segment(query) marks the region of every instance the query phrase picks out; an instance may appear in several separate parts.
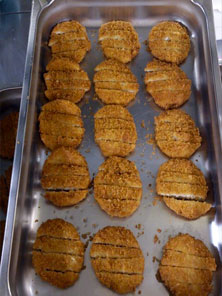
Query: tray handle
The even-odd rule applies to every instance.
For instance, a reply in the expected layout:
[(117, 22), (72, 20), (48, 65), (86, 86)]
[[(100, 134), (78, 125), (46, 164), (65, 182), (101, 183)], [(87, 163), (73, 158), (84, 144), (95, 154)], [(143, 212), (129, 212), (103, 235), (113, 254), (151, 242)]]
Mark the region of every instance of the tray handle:
[[(31, 79), (31, 73), (34, 53), (34, 49), (36, 34), (37, 22), (39, 13), (42, 7), (39, 0), (33, 0), (30, 21), (28, 44), (26, 55), (25, 68), (23, 80), (23, 86), (21, 98), (19, 117), (16, 141), (15, 150), (11, 180), (11, 184), (9, 196), (8, 207), (5, 228), (5, 235), (2, 250), (2, 255), (0, 267), (0, 294), (5, 296), (12, 295), (9, 282), (9, 269), (11, 257), (13, 236), (13, 232), (15, 221), (15, 215), (18, 196), (18, 186), (20, 178), (23, 151), (24, 147), (25, 132), (26, 128), (27, 110), (28, 105), (29, 101), (29, 94)], [(42, 4), (46, 0), (41, 0)]]

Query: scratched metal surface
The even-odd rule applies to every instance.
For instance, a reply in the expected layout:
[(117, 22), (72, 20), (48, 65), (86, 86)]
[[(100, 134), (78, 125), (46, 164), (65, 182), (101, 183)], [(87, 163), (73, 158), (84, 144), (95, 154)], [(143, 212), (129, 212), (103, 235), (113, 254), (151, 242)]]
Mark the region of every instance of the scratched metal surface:
[[(90, 237), (100, 229), (108, 225), (120, 225), (131, 229), (137, 238), (144, 254), (145, 260), (144, 280), (135, 293), (142, 295), (164, 296), (168, 294), (162, 283), (158, 282), (156, 278), (158, 263), (154, 258), (160, 259), (162, 254), (162, 248), (168, 239), (169, 235), (175, 235), (181, 232), (188, 233), (203, 240), (215, 256), (218, 264), (218, 269), (214, 277), (214, 288), (212, 295), (221, 295), (221, 250), (222, 238), (219, 234), (221, 227), (221, 202), (219, 178), (221, 174), (222, 165), (220, 139), (216, 109), (217, 105), (213, 77), (214, 70), (211, 58), (210, 40), (208, 38), (208, 21), (200, 6), (193, 2), (185, 1), (123, 2), (95, 2), (55, 1), (43, 10), (37, 22), (37, 28), (30, 94), (27, 113), (24, 146), (19, 184), (17, 192), (17, 206), (13, 216), (15, 223), (13, 227), (12, 249), (9, 255), (8, 285), (11, 295), (64, 295), (93, 296), (102, 295), (111, 296), (116, 294), (103, 286), (97, 281), (89, 260)], [(76, 19), (86, 26), (89, 37), (92, 43), (92, 48), (81, 65), (92, 81), (95, 66), (101, 62), (104, 58), (97, 41), (99, 25), (113, 19), (119, 19), (131, 21), (139, 35), (141, 49), (138, 55), (129, 65), (132, 71), (136, 76), (140, 85), (140, 89), (135, 100), (127, 107), (135, 119), (138, 135), (136, 149), (128, 158), (136, 163), (139, 170), (143, 185), (143, 197), (139, 208), (132, 216), (124, 219), (112, 218), (100, 209), (93, 197), (92, 188), (85, 201), (74, 207), (59, 209), (50, 204), (42, 197), (43, 193), (40, 184), (41, 170), (48, 153), (39, 137), (37, 117), (41, 107), (46, 101), (43, 94), (44, 90), (44, 83), (42, 77), (45, 67), (50, 58), (50, 53), (47, 43), (51, 29), (56, 23), (70, 19)], [(188, 27), (192, 45), (190, 53), (188, 57), (181, 67), (192, 81), (192, 94), (189, 100), (182, 108), (192, 116), (200, 130), (203, 141), (201, 148), (191, 158), (198, 167), (203, 171), (210, 189), (207, 200), (213, 203), (216, 211), (215, 215), (211, 212), (205, 216), (195, 221), (187, 221), (175, 215), (160, 202), (155, 200), (155, 176), (160, 165), (167, 159), (152, 142), (154, 117), (161, 112), (147, 93), (143, 82), (145, 64), (153, 58), (147, 51), (144, 43), (152, 26), (160, 20), (178, 20)], [(77, 227), (83, 241), (88, 243), (85, 255), (85, 268), (81, 273), (79, 279), (75, 285), (63, 291), (51, 286), (36, 276), (31, 263), (31, 251), (37, 229), (44, 220), (60, 217), (70, 222)], [(86, 131), (84, 139), (78, 150), (86, 157), (92, 180), (97, 171), (98, 167), (104, 160), (98, 147), (94, 141), (93, 122), (93, 116), (98, 109), (102, 107), (102, 103), (94, 98), (94, 91), (93, 87), (79, 105), (81, 109)], [(158, 235), (158, 241), (154, 243), (154, 236)]]

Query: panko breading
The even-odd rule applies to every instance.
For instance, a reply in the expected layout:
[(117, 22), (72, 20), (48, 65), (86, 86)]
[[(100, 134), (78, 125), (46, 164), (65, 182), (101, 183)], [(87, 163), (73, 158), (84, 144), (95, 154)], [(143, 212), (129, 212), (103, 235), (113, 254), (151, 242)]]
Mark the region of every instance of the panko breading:
[(75, 21), (66, 21), (58, 24), (54, 27), (51, 33), (49, 42), (48, 44), (52, 51), (53, 57), (68, 57), (74, 60), (78, 63), (82, 61), (86, 54), (90, 49), (91, 45), (87, 35), (85, 27), (80, 24), (79, 22)]
[(0, 157), (11, 159), (14, 155), (15, 144), (17, 132), (18, 119), (19, 113), (17, 112), (11, 112), (2, 119), (0, 121)]
[(154, 26), (151, 30), (148, 37), (148, 48), (153, 56), (154, 56), (160, 60), (174, 63), (179, 64), (185, 60), (188, 55), (190, 48), (190, 39), (186, 28), (177, 22), (171, 21), (164, 21)]
[(95, 91), (98, 96), (102, 101), (103, 103), (108, 104), (116, 104), (125, 106), (129, 104), (135, 97), (139, 89), (139, 85), (136, 78), (125, 64), (113, 59), (109, 59), (104, 61), (98, 65), (95, 69), (95, 74), (93, 80), (95, 84)]
[(147, 64), (146, 68), (144, 69), (146, 73), (144, 81), (146, 85), (146, 89), (148, 93), (150, 93), (154, 100), (157, 105), (164, 109), (176, 108), (180, 106), (186, 102), (189, 98), (191, 93), (191, 80), (187, 78), (186, 74), (180, 69), (177, 65), (163, 62), (157, 60), (153, 60)]
[(100, 27), (99, 34), (99, 41), (102, 47), (103, 52), (106, 58), (113, 58), (123, 63), (128, 63), (138, 54), (140, 49), (140, 45), (138, 35), (134, 28), (130, 22), (122, 21), (112, 21), (104, 24)]
[(84, 258), (84, 245), (81, 241), (78, 233), (73, 225), (61, 219), (54, 219), (52, 220), (48, 220), (40, 226), (37, 232), (36, 239), (33, 245), (32, 260), (33, 266), (36, 272), (41, 278), (43, 280), (48, 282), (53, 285), (63, 289), (73, 285), (76, 281), (83, 266)]
[(47, 66), (46, 69), (48, 72), (44, 74), (44, 78), (47, 89), (45, 92), (46, 97), (50, 100), (60, 99), (72, 101), (74, 103), (78, 103), (82, 99), (86, 92), (90, 91), (91, 83), (86, 72), (81, 69), (78, 63), (67, 58), (62, 58), (56, 57), (51, 60)]
[(94, 180), (94, 196), (96, 200), (99, 204), (102, 209), (108, 214), (112, 216), (121, 217), (126, 217), (130, 215), (137, 209), (140, 204), (141, 199), (142, 195), (142, 184), (139, 173), (134, 163), (126, 159), (114, 156), (109, 158), (99, 167), (99, 171)]
[(81, 116), (81, 111), (79, 107), (73, 103), (69, 101), (65, 100), (53, 100), (43, 106), (39, 117), (40, 127), (40, 133), (41, 139), (45, 146), (51, 150), (63, 146), (77, 148), (80, 144), (84, 135), (85, 130), (83, 126), (83, 122)]
[(143, 279), (144, 265), (144, 256), (136, 239), (131, 231), (123, 227), (107, 226), (97, 232), (93, 239), (90, 254), (92, 266), (99, 281), (103, 284), (117, 293), (122, 294), (133, 292), (138, 285), (140, 285)]
[(169, 239), (169, 240), (164, 247), (164, 251), (159, 268), (159, 273), (162, 281), (172, 294), (178, 296), (190, 296), (209, 295), (212, 289), (212, 285), (211, 285), (213, 273), (216, 269), (216, 265), (215, 260), (207, 248), (202, 241), (196, 239), (188, 234), (181, 234)]
[(1, 259), (2, 249), (4, 237), (5, 227), (5, 221), (0, 221), (0, 261), (1, 263)]
[(132, 116), (127, 109), (121, 106), (115, 105), (107, 105), (102, 108), (94, 115), (95, 123), (95, 141), (99, 146), (104, 156), (120, 156), (124, 157), (134, 150), (136, 145), (137, 137), (136, 127)]
[(168, 197), (164, 197), (163, 200), (166, 205), (173, 211), (177, 214), (183, 217), (191, 220), (196, 219), (206, 214), (211, 208), (212, 207), (210, 203), (196, 201), (184, 200), (179, 200), (174, 198)]
[(190, 160), (184, 159), (171, 159), (161, 165), (158, 172), (156, 180), (156, 190), (159, 195), (171, 197), (177, 197), (181, 198), (190, 199), (205, 200), (207, 195), (208, 187), (207, 187), (205, 178), (203, 174)]
[(60, 147), (52, 152), (45, 162), (43, 168), (41, 180), (41, 185), (46, 191), (44, 197), (55, 205), (60, 207), (67, 206), (75, 205), (85, 198), (88, 192), (88, 188), (90, 183), (90, 179), (87, 162), (83, 156), (76, 150), (71, 147)]
[(5, 172), (5, 177), (4, 175), (0, 176), (0, 206), (5, 214), (7, 213), (8, 201), (9, 194), (10, 188), (11, 178), (12, 170), (12, 166), (10, 166)]
[(181, 110), (170, 110), (162, 112), (159, 116), (154, 117), (155, 123), (155, 139), (157, 144), (161, 151), (169, 157), (174, 158), (189, 158), (201, 145), (202, 139), (200, 135), (199, 130), (195, 125), (194, 121), (188, 114)]

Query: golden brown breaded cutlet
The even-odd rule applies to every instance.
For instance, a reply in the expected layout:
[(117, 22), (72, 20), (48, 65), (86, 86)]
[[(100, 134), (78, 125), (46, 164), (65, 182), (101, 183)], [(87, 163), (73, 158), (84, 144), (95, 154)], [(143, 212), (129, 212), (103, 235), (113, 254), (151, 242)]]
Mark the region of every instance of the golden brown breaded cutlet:
[(188, 55), (190, 48), (190, 40), (187, 29), (179, 23), (174, 21), (164, 21), (154, 26), (151, 30), (148, 37), (148, 48), (153, 56), (157, 58), (162, 61), (170, 62), (178, 64), (182, 63)]
[(48, 72), (44, 74), (45, 83), (47, 88), (45, 92), (46, 97), (50, 100), (60, 99), (72, 101), (74, 103), (78, 103), (82, 99), (86, 92), (90, 91), (91, 83), (86, 72), (82, 70), (78, 63), (67, 58), (63, 58), (55, 57), (57, 58), (52, 58), (46, 68)]
[(41, 139), (45, 146), (51, 150), (62, 146), (69, 147), (77, 148), (80, 144), (84, 135), (85, 130), (83, 126), (83, 122), (81, 116), (81, 111), (79, 107), (73, 103), (69, 101), (65, 100), (53, 100), (43, 106), (39, 117), (40, 127), (40, 133)]
[(137, 209), (140, 204), (141, 199), (142, 195), (142, 184), (139, 173), (134, 163), (126, 159), (120, 157), (112, 156), (107, 159), (99, 168), (99, 171), (94, 180), (94, 197), (102, 209), (108, 214), (112, 216), (121, 217), (125, 217), (129, 216)]
[(93, 80), (95, 85), (95, 91), (98, 96), (102, 101), (103, 103), (108, 104), (116, 104), (125, 106), (129, 104), (135, 97), (139, 89), (139, 85), (136, 78), (125, 64), (113, 59), (109, 59), (104, 61), (95, 67), (95, 73)]
[(134, 150), (136, 145), (137, 137), (136, 127), (132, 116), (127, 109), (121, 106), (115, 105), (107, 105), (102, 108), (94, 115), (95, 125), (95, 141), (99, 146), (104, 156), (120, 156), (124, 157)]
[(95, 272), (97, 279), (104, 285), (117, 293), (122, 294), (133, 292), (138, 285), (140, 285), (143, 279), (144, 265), (144, 256), (136, 239), (131, 231), (123, 227), (107, 226), (97, 232), (93, 239), (90, 254), (92, 266)]
[(156, 190), (159, 195), (166, 196), (170, 196), (189, 199), (205, 200), (207, 195), (208, 187), (207, 187), (205, 178), (202, 172), (194, 165), (192, 161), (185, 159), (171, 159), (161, 165), (158, 171), (156, 182)]
[(37, 232), (36, 239), (33, 245), (32, 260), (33, 267), (42, 280), (46, 281), (53, 285), (63, 289), (73, 285), (77, 281), (80, 272), (83, 266), (84, 258), (84, 245), (81, 241), (78, 233), (73, 225), (61, 219), (53, 219), (42, 223)]
[(154, 60), (148, 63), (145, 69), (145, 73), (146, 72), (144, 81), (146, 85), (146, 89), (148, 93), (150, 93), (154, 100), (157, 105), (164, 109), (176, 108), (180, 106), (186, 102), (189, 98), (191, 93), (191, 80), (187, 78), (186, 74), (176, 65), (174, 64), (162, 62), (154, 59)]
[(204, 215), (210, 210), (212, 206), (210, 203), (190, 200), (181, 200), (170, 197), (163, 197), (164, 202), (167, 206), (169, 208), (177, 214), (187, 219), (192, 220), (196, 219)]
[(191, 220), (196, 219), (205, 214), (210, 210), (211, 204), (203, 202), (206, 198), (208, 189), (205, 178), (203, 174), (190, 160), (184, 159), (170, 159), (170, 160), (162, 164), (159, 169), (156, 180), (156, 190), (159, 195), (163, 196), (163, 200), (166, 205), (173, 211), (177, 214), (187, 219)]
[(90, 49), (91, 45), (87, 35), (85, 27), (80, 24), (79, 22), (75, 21), (66, 21), (58, 24), (54, 27), (51, 33), (49, 42), (48, 44), (52, 51), (53, 57), (68, 57), (74, 60), (78, 63), (82, 61), (86, 54)]
[(11, 179), (12, 167), (11, 165), (5, 172), (5, 177), (4, 175), (0, 176), (0, 207), (6, 215), (7, 212), (8, 204), (8, 200), (10, 188)]
[(46, 191), (44, 197), (55, 205), (61, 207), (74, 205), (85, 199), (88, 192), (88, 188), (90, 183), (90, 179), (87, 162), (83, 156), (76, 150), (71, 147), (60, 147), (52, 152), (45, 162), (43, 168), (41, 180), (41, 185)]
[(123, 63), (128, 63), (138, 54), (140, 49), (140, 45), (138, 35), (131, 23), (126, 21), (112, 21), (104, 24), (100, 27), (99, 32), (99, 41), (102, 47), (103, 52), (106, 58), (113, 58)]
[(11, 159), (14, 155), (15, 144), (17, 132), (18, 119), (19, 113), (17, 112), (12, 112), (10, 113), (0, 120), (0, 157)]
[(188, 234), (180, 234), (175, 237), (169, 239), (163, 250), (163, 256), (160, 263), (159, 272), (161, 279), (165, 285), (173, 295), (180, 296), (191, 296), (208, 295), (212, 289), (212, 285), (211, 285), (213, 273), (216, 269), (216, 265), (215, 260), (207, 248), (202, 241), (196, 239)]
[(199, 131), (190, 115), (181, 110), (170, 110), (162, 112), (159, 116), (154, 117), (155, 123), (155, 139), (157, 144), (161, 151), (169, 157), (174, 158), (189, 158), (201, 145), (202, 138), (201, 137)]

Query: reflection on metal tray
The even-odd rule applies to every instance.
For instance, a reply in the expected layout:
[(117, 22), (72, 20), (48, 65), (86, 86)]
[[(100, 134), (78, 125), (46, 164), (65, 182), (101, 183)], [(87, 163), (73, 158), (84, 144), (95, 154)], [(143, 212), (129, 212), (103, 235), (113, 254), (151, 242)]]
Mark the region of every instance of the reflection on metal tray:
[[(51, 286), (36, 276), (31, 263), (31, 251), (37, 228), (44, 220), (57, 217), (62, 218), (74, 224), (85, 242), (99, 229), (107, 225), (120, 225), (130, 228), (137, 237), (145, 257), (144, 281), (138, 289), (142, 295), (154, 295), (163, 296), (168, 294), (162, 283), (158, 282), (155, 276), (158, 268), (158, 261), (153, 262), (154, 257), (161, 258), (162, 248), (169, 236), (182, 232), (187, 232), (196, 237), (202, 239), (216, 257), (218, 268), (214, 278), (214, 290), (211, 295), (221, 295), (221, 271), (222, 237), (218, 235), (221, 230), (222, 220), (221, 200), (222, 196), (222, 155), (219, 125), (222, 119), (222, 111), (220, 99), (219, 71), (215, 53), (216, 47), (213, 33), (212, 8), (209, 1), (170, 0), (166, 1), (70, 1), (54, 1), (43, 9), (35, 0), (32, 14), (21, 107), (14, 168), (12, 177), (13, 183), (10, 194), (9, 211), (6, 228), (7, 238), (3, 251), (4, 256), (1, 269), (0, 294), (5, 295), (61, 295), (61, 290)], [(47, 152), (39, 137), (37, 117), (41, 107), (46, 101), (44, 97), (44, 83), (42, 77), (46, 65), (50, 58), (50, 53), (47, 43), (51, 29), (57, 22), (74, 18), (87, 27), (87, 32), (92, 43), (92, 48), (81, 65), (87, 72), (92, 81), (93, 70), (104, 58), (97, 44), (98, 29), (101, 24), (112, 19), (130, 20), (138, 32), (141, 44), (140, 54), (129, 65), (140, 84), (140, 90), (135, 100), (128, 108), (135, 120), (138, 133), (138, 140), (135, 152), (130, 155), (129, 159), (135, 161), (140, 173), (143, 184), (143, 197), (140, 207), (131, 217), (123, 219), (111, 218), (102, 212), (90, 193), (85, 201), (75, 207), (59, 209), (46, 202), (40, 184), (41, 171)], [(147, 37), (151, 27), (159, 21), (168, 19), (178, 20), (188, 27), (192, 43), (192, 49), (186, 61), (181, 67), (192, 81), (192, 94), (190, 100), (181, 108), (188, 112), (199, 126), (203, 141), (201, 148), (195, 153), (192, 159), (205, 175), (210, 189), (208, 200), (214, 204), (217, 215), (209, 214), (195, 221), (187, 221), (173, 214), (162, 203), (152, 204), (155, 193), (155, 178), (158, 168), (167, 159), (157, 148), (147, 143), (146, 134), (153, 134), (154, 117), (161, 111), (146, 93), (143, 80), (145, 64), (152, 59), (143, 42)], [(93, 100), (94, 92), (93, 87), (80, 104), (86, 129), (84, 140), (79, 149), (86, 158), (92, 179), (104, 159), (94, 141), (93, 122), (93, 115), (102, 105), (99, 101)], [(89, 256), (90, 242), (84, 257), (86, 269), (81, 272), (80, 277), (74, 286), (62, 291), (63, 295), (95, 296), (100, 295), (114, 295), (114, 293), (101, 285), (97, 280), (90, 264)], [(153, 238), (157, 233), (161, 243), (155, 244)], [(146, 129), (140, 125), (143, 119)], [(141, 223), (141, 230), (135, 227)], [(161, 228), (161, 234), (156, 230)]]

